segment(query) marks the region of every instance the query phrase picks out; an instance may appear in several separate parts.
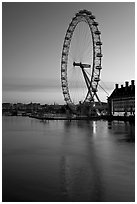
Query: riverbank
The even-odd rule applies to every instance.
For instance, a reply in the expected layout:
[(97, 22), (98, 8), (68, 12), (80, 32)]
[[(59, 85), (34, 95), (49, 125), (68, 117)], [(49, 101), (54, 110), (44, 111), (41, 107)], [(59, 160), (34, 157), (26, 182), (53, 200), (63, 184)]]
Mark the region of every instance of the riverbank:
[(28, 117), (35, 118), (41, 120), (104, 120), (113, 121), (111, 120), (126, 121), (135, 122), (135, 116), (127, 116), (129, 117), (121, 116), (110, 116), (106, 115), (98, 116), (89, 116), (91, 117), (83, 116), (60, 116), (56, 115), (43, 117), (44, 116), (39, 116), (31, 115)]

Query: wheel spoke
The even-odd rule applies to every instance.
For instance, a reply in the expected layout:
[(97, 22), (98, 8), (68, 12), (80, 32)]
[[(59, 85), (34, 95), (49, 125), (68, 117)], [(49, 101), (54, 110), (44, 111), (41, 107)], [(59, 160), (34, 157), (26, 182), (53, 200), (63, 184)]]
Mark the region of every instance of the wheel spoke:
[(89, 96), (94, 100), (94, 96), (99, 102), (99, 99), (96, 93), (98, 84), (100, 79), (101, 61), (102, 54), (101, 53), (101, 46), (102, 44), (100, 40), (100, 32), (98, 29), (98, 23), (94, 21), (95, 17), (89, 11), (85, 10), (81, 10), (72, 20), (68, 28), (64, 42), (62, 55), (61, 70), (62, 89), (63, 91), (65, 101), (69, 104), (72, 103), (78, 104), (80, 101), (84, 102)]

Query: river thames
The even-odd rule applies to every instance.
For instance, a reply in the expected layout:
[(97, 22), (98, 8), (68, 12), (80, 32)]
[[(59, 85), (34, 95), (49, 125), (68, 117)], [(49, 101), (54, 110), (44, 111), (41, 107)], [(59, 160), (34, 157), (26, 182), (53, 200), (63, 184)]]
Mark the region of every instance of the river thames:
[(2, 190), (3, 194), (2, 201), (11, 202), (59, 202), (63, 201), (78, 202), (135, 202), (135, 125), (119, 121), (114, 121), (110, 122), (101, 120), (95, 121), (44, 121), (26, 117), (10, 117), (2, 116), (2, 143), (3, 147), (2, 182)]

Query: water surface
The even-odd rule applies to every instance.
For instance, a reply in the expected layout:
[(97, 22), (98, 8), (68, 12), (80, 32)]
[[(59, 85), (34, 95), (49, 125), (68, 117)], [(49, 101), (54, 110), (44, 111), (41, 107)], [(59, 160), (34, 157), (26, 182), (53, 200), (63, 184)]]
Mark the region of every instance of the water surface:
[(35, 119), (24, 117), (3, 117), (3, 172), (2, 176), (3, 186), (3, 201), (12, 202), (45, 202), (49, 201), (56, 202), (62, 201), (79, 202), (122, 202), (134, 202), (135, 198), (135, 182), (134, 184), (135, 176), (134, 168), (135, 160), (135, 151), (134, 140), (135, 136), (134, 125), (128, 123), (115, 121), (111, 122), (105, 121), (50, 121), (42, 122)]

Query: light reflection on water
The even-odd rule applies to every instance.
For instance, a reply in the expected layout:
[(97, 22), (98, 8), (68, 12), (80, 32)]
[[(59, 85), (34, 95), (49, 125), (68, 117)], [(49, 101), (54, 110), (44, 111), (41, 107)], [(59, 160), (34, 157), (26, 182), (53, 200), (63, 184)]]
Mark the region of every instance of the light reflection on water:
[(3, 117), (3, 201), (19, 201), (17, 202), (25, 201), (40, 202), (53, 201), (73, 201), (82, 202), (90, 201), (117, 202), (123, 201), (134, 202), (134, 180), (135, 176), (134, 169), (134, 151), (135, 129), (134, 124), (115, 121), (110, 122), (104, 121), (47, 121), (43, 122), (34, 119), (19, 117)]

